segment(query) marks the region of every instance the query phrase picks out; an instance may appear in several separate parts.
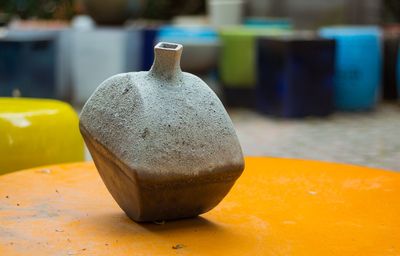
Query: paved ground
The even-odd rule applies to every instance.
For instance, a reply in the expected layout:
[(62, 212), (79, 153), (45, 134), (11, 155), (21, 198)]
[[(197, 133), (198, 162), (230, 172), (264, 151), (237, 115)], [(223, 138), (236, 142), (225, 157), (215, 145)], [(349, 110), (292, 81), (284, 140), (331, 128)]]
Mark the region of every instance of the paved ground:
[(400, 171), (400, 105), (390, 104), (381, 104), (375, 111), (358, 113), (337, 113), (327, 118), (322, 119), (312, 118), (294, 120), (278, 119), (263, 116), (248, 110), (233, 110), (229, 111), (238, 133), (245, 155), (268, 156), (313, 159), (346, 163), (397, 170)]

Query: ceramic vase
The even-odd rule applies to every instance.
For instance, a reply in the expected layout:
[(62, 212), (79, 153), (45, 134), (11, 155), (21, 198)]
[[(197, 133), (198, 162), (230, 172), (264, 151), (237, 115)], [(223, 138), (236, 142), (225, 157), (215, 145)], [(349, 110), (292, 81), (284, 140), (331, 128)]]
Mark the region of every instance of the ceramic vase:
[(136, 221), (147, 221), (166, 220), (193, 217), (208, 211), (217, 205), (229, 191), (244, 169), (244, 163), (241, 148), (231, 121), (221, 102), (203, 81), (194, 75), (181, 71), (179, 64), (183, 45), (168, 43), (160, 43), (155, 46), (155, 59), (150, 71), (120, 74), (109, 78), (99, 86), (84, 107), (80, 119), (80, 129), (98, 170), (109, 191), (120, 206), (130, 218)]

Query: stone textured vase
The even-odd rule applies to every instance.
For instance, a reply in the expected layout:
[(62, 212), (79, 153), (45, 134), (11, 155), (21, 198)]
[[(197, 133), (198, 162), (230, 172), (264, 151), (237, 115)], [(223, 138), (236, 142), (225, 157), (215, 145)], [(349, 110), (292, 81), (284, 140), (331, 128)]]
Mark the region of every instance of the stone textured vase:
[(83, 108), (80, 119), (80, 129), (98, 170), (108, 189), (120, 206), (130, 218), (136, 221), (149, 221), (166, 220), (193, 217), (208, 211), (217, 205), (229, 191), (244, 169), (244, 162), (241, 148), (231, 121), (221, 102), (202, 80), (195, 76), (181, 71), (180, 64), (182, 45), (169, 43), (159, 43), (155, 48), (155, 61), (150, 71), (119, 74), (108, 79), (99, 86)]

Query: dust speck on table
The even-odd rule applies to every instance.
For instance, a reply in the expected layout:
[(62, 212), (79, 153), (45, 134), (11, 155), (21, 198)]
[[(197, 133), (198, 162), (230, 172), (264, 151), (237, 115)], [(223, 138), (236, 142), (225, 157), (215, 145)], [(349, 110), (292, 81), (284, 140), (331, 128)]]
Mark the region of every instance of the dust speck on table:
[(318, 193), (315, 191), (309, 191), (308, 193), (311, 195), (316, 195)]
[(42, 169), (38, 171), (38, 173), (49, 174), (51, 173), (51, 170), (49, 169)]
[(173, 245), (172, 248), (172, 249), (176, 250), (181, 249), (185, 247), (185, 245), (181, 244), (175, 244), (177, 245)]

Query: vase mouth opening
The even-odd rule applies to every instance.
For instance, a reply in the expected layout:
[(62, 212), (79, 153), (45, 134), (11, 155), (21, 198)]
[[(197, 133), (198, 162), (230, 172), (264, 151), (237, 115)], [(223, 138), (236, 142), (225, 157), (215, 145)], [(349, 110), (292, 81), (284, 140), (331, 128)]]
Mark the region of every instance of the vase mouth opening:
[(159, 43), (154, 47), (157, 49), (172, 51), (179, 51), (184, 47), (180, 44), (165, 42), (161, 42)]

